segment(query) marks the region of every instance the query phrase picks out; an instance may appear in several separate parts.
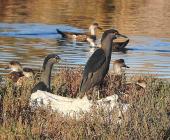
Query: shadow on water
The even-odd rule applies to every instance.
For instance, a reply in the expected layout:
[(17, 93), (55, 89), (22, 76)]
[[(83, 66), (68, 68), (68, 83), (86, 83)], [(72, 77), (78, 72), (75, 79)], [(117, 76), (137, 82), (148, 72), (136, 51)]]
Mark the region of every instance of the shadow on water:
[(166, 53), (170, 53), (170, 50), (156, 50), (154, 51)]
[(127, 50), (131, 50), (127, 48), (124, 48), (120, 50), (116, 49), (112, 49), (112, 52), (120, 52), (124, 54), (125, 54), (129, 51)]

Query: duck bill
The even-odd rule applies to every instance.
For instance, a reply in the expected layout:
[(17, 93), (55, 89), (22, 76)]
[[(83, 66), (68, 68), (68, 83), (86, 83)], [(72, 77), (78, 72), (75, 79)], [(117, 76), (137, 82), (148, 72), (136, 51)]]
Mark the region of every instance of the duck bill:
[(61, 59), (60, 58), (59, 63), (67, 63), (69, 61), (65, 59)]

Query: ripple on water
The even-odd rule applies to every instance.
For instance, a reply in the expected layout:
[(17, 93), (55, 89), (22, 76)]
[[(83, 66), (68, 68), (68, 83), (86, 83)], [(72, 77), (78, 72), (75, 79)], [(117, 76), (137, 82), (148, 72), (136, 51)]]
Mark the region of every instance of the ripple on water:
[[(75, 42), (68, 40), (63, 40), (59, 34), (57, 34), (56, 29), (57, 28), (63, 31), (80, 32), (85, 32), (85, 30), (79, 29), (71, 26), (65, 25), (58, 25), (36, 24), (14, 24), (0, 23), (0, 69), (0, 73), (3, 74), (7, 72), (3, 70), (5, 69), (2, 67), (12, 60), (19, 60), (23, 65), (28, 67), (32, 67), (36, 69), (40, 69), (42, 65), (44, 57), (45, 56), (50, 53), (57, 53), (64, 61), (60, 63), (60, 67), (66, 67), (64, 66), (73, 67), (79, 65), (84, 65), (90, 56), (96, 49), (90, 47), (88, 43), (82, 42)], [(112, 60), (123, 58), (130, 67), (127, 71), (127, 74), (152, 74), (162, 78), (170, 78), (170, 38), (157, 38), (149, 36), (129, 36), (130, 41), (125, 52), (112, 52)], [(110, 68), (112, 70), (112, 63)]]

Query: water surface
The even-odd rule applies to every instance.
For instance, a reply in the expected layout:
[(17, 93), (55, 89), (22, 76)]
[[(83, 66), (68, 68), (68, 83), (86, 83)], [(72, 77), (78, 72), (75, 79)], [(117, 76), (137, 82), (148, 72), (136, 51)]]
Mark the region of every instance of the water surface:
[[(127, 71), (128, 74), (152, 74), (162, 78), (170, 78), (170, 4), (168, 0), (151, 0), (145, 1), (129, 0), (125, 1), (113, 0), (94, 1), (88, 0), (81, 1), (75, 0), (71, 1), (65, 0), (57, 0), (59, 1), (51, 0), (46, 1), (44, 0), (38, 0), (34, 1), (30, 0), (22, 1), (12, 0), (14, 1), (0, 1), (0, 73), (5, 74), (6, 72), (3, 67), (11, 60), (18, 60), (25, 66), (40, 69), (45, 55), (52, 53), (57, 53), (64, 61), (60, 63), (60, 67), (65, 66), (75, 67), (76, 66), (85, 64), (87, 60), (95, 49), (90, 47), (89, 44), (81, 42), (76, 42), (69, 40), (63, 40), (59, 34), (57, 34), (56, 29), (57, 28), (63, 31), (79, 32), (83, 32), (87, 31), (89, 25), (93, 22), (97, 22), (105, 29), (112, 27), (114, 27), (127, 36), (131, 39), (125, 52), (112, 52), (112, 60), (123, 58), (130, 67)], [(102, 32), (98, 32), (98, 36), (100, 37)]]

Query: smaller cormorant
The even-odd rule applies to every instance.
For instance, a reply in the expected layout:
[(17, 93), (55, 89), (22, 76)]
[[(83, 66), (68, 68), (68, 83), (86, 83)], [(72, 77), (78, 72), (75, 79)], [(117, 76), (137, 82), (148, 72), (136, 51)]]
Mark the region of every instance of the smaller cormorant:
[(42, 70), (43, 71), (41, 75), (41, 79), (39, 83), (35, 85), (33, 89), (32, 88), (32, 93), (36, 92), (38, 90), (50, 92), (51, 89), (50, 88), (51, 79), (49, 78), (51, 78), (51, 74), (52, 68), (54, 63), (57, 63), (61, 60), (59, 56), (55, 54), (49, 54), (49, 55), (45, 57), (43, 65)]

